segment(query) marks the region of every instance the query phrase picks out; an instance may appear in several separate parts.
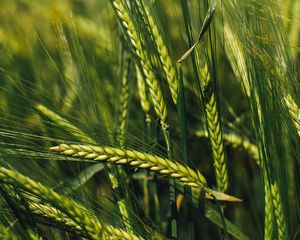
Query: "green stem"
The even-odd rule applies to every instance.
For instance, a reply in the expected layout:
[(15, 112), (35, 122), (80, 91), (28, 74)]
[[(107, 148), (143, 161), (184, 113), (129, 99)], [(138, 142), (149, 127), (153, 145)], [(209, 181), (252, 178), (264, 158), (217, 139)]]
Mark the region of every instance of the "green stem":
[[(171, 222), (171, 237), (177, 238), (178, 237), (177, 220), (177, 215), (176, 198), (175, 181), (174, 179), (170, 179), (169, 182), (169, 200), (171, 208), (171, 219), (170, 224)], [(172, 162), (172, 158), (171, 145), (169, 132), (168, 130), (163, 128), (163, 133), (165, 140), (165, 141), (167, 148), (168, 159)]]

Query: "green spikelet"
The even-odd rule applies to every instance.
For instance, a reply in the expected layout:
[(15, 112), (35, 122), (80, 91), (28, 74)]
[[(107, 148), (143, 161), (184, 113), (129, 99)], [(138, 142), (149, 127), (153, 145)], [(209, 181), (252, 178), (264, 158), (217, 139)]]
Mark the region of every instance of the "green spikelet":
[(217, 185), (218, 189), (222, 192), (226, 192), (228, 188), (228, 179), (227, 164), (225, 159), (223, 138), (222, 133), (219, 114), (217, 106), (216, 95), (212, 87), (212, 83), (210, 75), (209, 76), (207, 65), (205, 65), (201, 74), (201, 81), (202, 91), (207, 122), (207, 126), (209, 135), (211, 142), (213, 153), (214, 163), (216, 174)]

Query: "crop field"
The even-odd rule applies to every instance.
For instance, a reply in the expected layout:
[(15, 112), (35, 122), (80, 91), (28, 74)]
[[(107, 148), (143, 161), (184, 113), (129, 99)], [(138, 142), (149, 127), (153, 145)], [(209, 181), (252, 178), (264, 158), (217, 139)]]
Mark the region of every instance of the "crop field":
[(232, 239), (243, 240), (295, 240), (300, 238), (300, 0), (51, 0), (0, 0), (0, 240), (61, 240), (98, 239), (159, 240), (169, 239), (188, 240)]

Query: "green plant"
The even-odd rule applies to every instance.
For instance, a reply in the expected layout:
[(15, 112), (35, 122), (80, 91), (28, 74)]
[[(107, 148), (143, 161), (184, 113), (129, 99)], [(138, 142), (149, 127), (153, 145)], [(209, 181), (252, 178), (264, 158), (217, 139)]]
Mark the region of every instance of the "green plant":
[(300, 5), (297, 0), (256, 1), (200, 0), (104, 0), (74, 1), (2, 0), (0, 12), (0, 239), (7, 239), (219, 239), (297, 239), (300, 219), (299, 182), (299, 135), (300, 131), (299, 90), (299, 19)]

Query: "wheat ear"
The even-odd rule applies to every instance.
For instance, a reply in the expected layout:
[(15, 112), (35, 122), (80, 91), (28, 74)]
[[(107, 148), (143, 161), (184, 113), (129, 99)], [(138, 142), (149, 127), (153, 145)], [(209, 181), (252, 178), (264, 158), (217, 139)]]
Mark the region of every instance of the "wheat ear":
[(20, 187), (20, 188), (40, 197), (45, 201), (50, 203), (61, 211), (73, 220), (86, 231), (87, 235), (92, 239), (96, 240), (100, 239), (104, 230), (109, 234), (113, 236), (117, 236), (122, 239), (142, 239), (137, 236), (128, 233), (121, 229), (116, 228), (110, 225), (102, 223), (97, 219), (88, 216), (88, 211), (83, 207), (74, 201), (66, 197), (62, 196), (38, 182), (35, 181), (15, 171), (0, 167), (0, 181), (4, 183), (9, 184)]
[(165, 175), (169, 176), (173, 178), (186, 185), (197, 188), (201, 188), (206, 187), (207, 183), (204, 177), (200, 172), (196, 172), (190, 168), (177, 163), (155, 155), (148, 154), (141, 152), (133, 150), (128, 150), (110, 147), (103, 147), (83, 145), (74, 145), (60, 144), (59, 146), (53, 147), (50, 149), (64, 155), (78, 157), (96, 161), (105, 161), (110, 162), (116, 164), (127, 164), (138, 168), (145, 169)]
[(225, 159), (223, 137), (221, 127), (219, 114), (217, 106), (216, 95), (213, 89), (212, 85), (212, 81), (210, 75), (208, 71), (207, 64), (202, 70), (201, 75), (201, 80), (202, 92), (205, 110), (206, 114), (207, 124), (208, 131), (211, 142), (213, 152), (214, 164), (216, 172), (217, 188), (222, 192), (226, 192), (228, 187), (228, 179), (227, 164)]
[(290, 94), (287, 94), (284, 98), (284, 102), (288, 109), (291, 119), (296, 130), (300, 138), (300, 110), (298, 106)]
[(178, 77), (175, 63), (174, 62), (171, 57), (170, 51), (167, 46), (165, 39), (163, 36), (162, 30), (160, 26), (161, 26), (161, 24), (158, 18), (154, 18), (155, 14), (151, 8), (150, 3), (146, 2), (145, 1), (144, 6), (145, 14), (147, 18), (150, 28), (149, 28), (155, 42), (159, 55), (160, 60), (162, 64), (163, 68), (170, 90), (172, 98), (174, 103), (177, 104), (178, 91)]
[(129, 15), (129, 11), (128, 7), (124, 5), (124, 3), (120, 0), (111, 0), (114, 8), (117, 14), (120, 21), (125, 34), (128, 38), (131, 44), (133, 51), (140, 62), (142, 66), (142, 68), (147, 84), (149, 88), (150, 94), (154, 107), (156, 113), (160, 120), (163, 129), (167, 129), (169, 127), (166, 123), (167, 111), (165, 102), (163, 98), (162, 92), (160, 88), (158, 80), (156, 78), (151, 65), (151, 61), (149, 56), (147, 52), (143, 49), (143, 45), (138, 34), (137, 27), (132, 19)]

